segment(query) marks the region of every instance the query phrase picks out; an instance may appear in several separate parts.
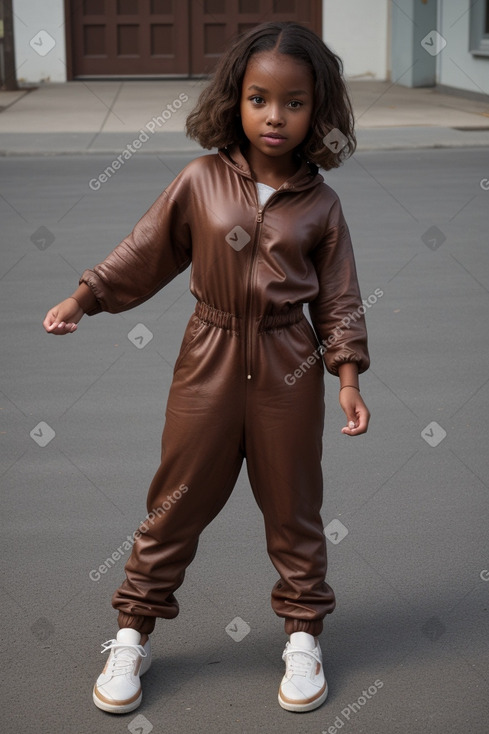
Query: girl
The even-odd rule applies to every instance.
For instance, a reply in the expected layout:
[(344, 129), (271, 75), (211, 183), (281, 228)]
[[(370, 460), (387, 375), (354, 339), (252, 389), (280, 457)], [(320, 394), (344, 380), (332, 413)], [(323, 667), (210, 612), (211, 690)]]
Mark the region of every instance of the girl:
[[(73, 333), (84, 313), (119, 312), (139, 305), (192, 263), (190, 288), (198, 303), (186, 329), (169, 393), (160, 466), (150, 486), (147, 505), (150, 521), (140, 527), (126, 569), (126, 579), (112, 598), (120, 629), (115, 639), (103, 644), (110, 656), (93, 689), (93, 700), (98, 707), (113, 714), (131, 711), (141, 703), (140, 677), (150, 666), (150, 639), (157, 617), (172, 619), (180, 611), (174, 594), (196, 552), (199, 535), (223, 507), (233, 489), (244, 457), (253, 493), (264, 517), (268, 553), (280, 577), (272, 592), (272, 606), (290, 636), (282, 656), (287, 668), (279, 689), (279, 704), (289, 711), (309, 711), (321, 705), (328, 695), (318, 639), (325, 615), (334, 611), (334, 593), (326, 581), (326, 547), (320, 511), (322, 500), (323, 365), (340, 380), (340, 402), (348, 421), (342, 432), (353, 437), (366, 432), (370, 415), (359, 393), (358, 376), (369, 364), (365, 326), (350, 239), (337, 195), (325, 184), (316, 167), (334, 168), (355, 149), (351, 108), (341, 73), (341, 62), (314, 33), (294, 23), (265, 23), (242, 35), (221, 59), (216, 72), (187, 121), (187, 133), (207, 148), (219, 151), (192, 161), (160, 196), (126, 239), (98, 266), (84, 272), (73, 295), (49, 311), (43, 325), (49, 334)], [(309, 305), (312, 327), (302, 311), (305, 303)], [(167, 497), (174, 497), (168, 510), (160, 511)]]

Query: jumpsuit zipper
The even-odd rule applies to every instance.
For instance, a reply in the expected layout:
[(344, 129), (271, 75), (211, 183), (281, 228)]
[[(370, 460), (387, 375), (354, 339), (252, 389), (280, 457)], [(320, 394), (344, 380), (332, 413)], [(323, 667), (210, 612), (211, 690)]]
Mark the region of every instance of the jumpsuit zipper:
[(252, 361), (252, 352), (253, 324), (251, 319), (253, 298), (253, 279), (255, 267), (256, 257), (261, 229), (261, 224), (263, 220), (263, 208), (259, 208), (256, 217), (256, 224), (254, 236), (253, 245), (251, 256), (251, 262), (249, 271), (246, 316), (246, 369), (247, 381), (252, 379), (251, 369)]
[(263, 214), (270, 202), (282, 189), (287, 190), (291, 190), (286, 184), (282, 184), (282, 186), (273, 193), (261, 207), (255, 185), (255, 191), (258, 209), (257, 214), (255, 219), (256, 225), (251, 256), (251, 262), (249, 271), (247, 301), (247, 306), (245, 311), (246, 321), (246, 343), (245, 347), (246, 351), (246, 377), (249, 382), (252, 378), (252, 349), (253, 325), (251, 317), (252, 313), (253, 295), (253, 279), (255, 268), (256, 258), (263, 219)]

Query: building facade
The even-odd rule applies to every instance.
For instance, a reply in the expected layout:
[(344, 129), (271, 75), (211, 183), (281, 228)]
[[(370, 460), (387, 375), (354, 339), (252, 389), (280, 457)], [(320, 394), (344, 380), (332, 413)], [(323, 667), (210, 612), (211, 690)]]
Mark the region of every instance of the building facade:
[(294, 20), (306, 24), (321, 36), (343, 59), (346, 75), (351, 79), (388, 80), (408, 86), (439, 86), (482, 94), (489, 94), (489, 0), (375, 0), (221, 0), (42, 0), (13, 0), (17, 75), (21, 83), (62, 82), (78, 79), (176, 77), (197, 77), (209, 74), (226, 44), (233, 35), (265, 20)]

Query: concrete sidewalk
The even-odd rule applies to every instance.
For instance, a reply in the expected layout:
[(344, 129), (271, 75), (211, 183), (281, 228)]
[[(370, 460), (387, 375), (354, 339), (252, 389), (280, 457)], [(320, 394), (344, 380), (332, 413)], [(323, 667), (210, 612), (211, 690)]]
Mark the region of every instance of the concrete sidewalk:
[[(83, 81), (44, 85), (35, 89), (16, 92), (0, 92), (0, 155), (98, 153), (118, 154), (144, 131), (139, 150), (146, 153), (199, 151), (201, 147), (185, 137), (184, 124), (207, 80), (190, 80), (140, 81)], [(441, 93), (432, 88), (411, 89), (387, 82), (355, 82), (350, 83), (356, 118), (359, 150), (447, 147), (470, 147), (489, 146), (489, 101), (477, 101), (460, 96)]]

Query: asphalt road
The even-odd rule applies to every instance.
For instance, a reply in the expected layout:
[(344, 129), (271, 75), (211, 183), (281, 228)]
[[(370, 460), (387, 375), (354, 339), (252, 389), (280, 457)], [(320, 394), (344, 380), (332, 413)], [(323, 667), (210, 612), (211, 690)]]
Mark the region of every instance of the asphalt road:
[(139, 711), (116, 718), (98, 711), (91, 702), (91, 687), (103, 664), (99, 644), (115, 635), (116, 625), (109, 598), (123, 576), (124, 554), (110, 564), (106, 562), (144, 517), (146, 490), (158, 464), (165, 402), (185, 323), (194, 307), (186, 272), (137, 311), (84, 318), (76, 334), (61, 338), (46, 336), (40, 322), (49, 307), (71, 293), (82, 270), (99, 262), (126, 233), (189, 159), (136, 155), (96, 190), (89, 186), (112, 160), (105, 156), (3, 158), (0, 171), (2, 368), (1, 489), (3, 604), (2, 733), (45, 734), (159, 733), (374, 734), (486, 734), (489, 720), (489, 585), (487, 416), (489, 412), (488, 255), (489, 170), (486, 150), (433, 150), (360, 154), (326, 179), (339, 193), (352, 231), (363, 298), (382, 292), (367, 310), (373, 368), (361, 378), (362, 393), (373, 414), (369, 434), (351, 440), (343, 435), (335, 378), (327, 375), (327, 420), (324, 441), (325, 498), (323, 512), (330, 558), (329, 581), (337, 593), (337, 608), (327, 621), (321, 640), (331, 693), (324, 707), (302, 716), (281, 710), (276, 699), (282, 672), (283, 627), (270, 608), (269, 595), (277, 576), (266, 555), (263, 527), (243, 470), (230, 503), (202, 537), (199, 552), (178, 595), (182, 614), (172, 622), (159, 621), (154, 635), (155, 663), (143, 681), (144, 701)]

